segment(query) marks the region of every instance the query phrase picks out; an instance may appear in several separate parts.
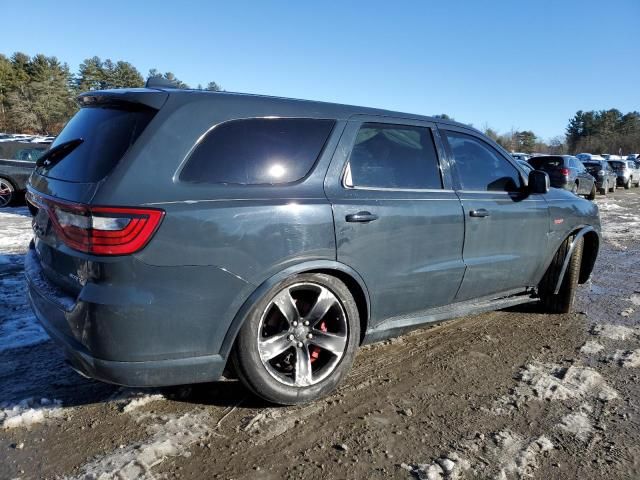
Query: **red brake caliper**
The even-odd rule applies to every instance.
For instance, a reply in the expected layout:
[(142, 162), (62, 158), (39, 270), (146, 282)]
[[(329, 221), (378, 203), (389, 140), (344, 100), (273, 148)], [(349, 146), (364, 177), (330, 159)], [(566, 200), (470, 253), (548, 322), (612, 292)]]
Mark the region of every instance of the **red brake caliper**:
[[(316, 346), (311, 346), (309, 349), (311, 360), (312, 363), (316, 361), (319, 357), (320, 352), (320, 348)], [(323, 332), (327, 332), (327, 329), (325, 321), (321, 322), (319, 326), (319, 330)]]

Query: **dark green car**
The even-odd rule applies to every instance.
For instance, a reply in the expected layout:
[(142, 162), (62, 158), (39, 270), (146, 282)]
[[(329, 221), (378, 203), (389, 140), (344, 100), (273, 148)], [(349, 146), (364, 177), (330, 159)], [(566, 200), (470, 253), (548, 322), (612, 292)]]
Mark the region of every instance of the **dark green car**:
[(275, 403), (306, 403), (329, 393), (347, 376), (358, 347), (435, 321), (536, 301), (544, 311), (562, 313), (571, 310), (577, 285), (588, 280), (599, 250), (600, 224), (597, 205), (565, 190), (550, 189), (547, 172), (523, 170), (506, 151), (472, 127), (442, 119), (360, 107), (242, 94), (151, 88), (84, 93), (79, 98), (81, 108), (41, 159), (28, 185), (35, 237), (25, 262), (31, 304), (39, 321), (66, 352), (71, 364), (81, 373), (108, 382), (142, 387), (216, 381), (224, 372), (237, 375), (252, 392)]

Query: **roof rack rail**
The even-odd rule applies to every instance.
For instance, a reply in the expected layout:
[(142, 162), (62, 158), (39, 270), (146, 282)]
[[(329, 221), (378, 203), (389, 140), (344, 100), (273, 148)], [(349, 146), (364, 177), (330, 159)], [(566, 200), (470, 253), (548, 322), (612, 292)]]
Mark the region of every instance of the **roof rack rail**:
[(155, 76), (153, 77), (149, 77), (146, 82), (145, 87), (148, 88), (178, 88), (176, 83), (173, 81), (160, 76)]

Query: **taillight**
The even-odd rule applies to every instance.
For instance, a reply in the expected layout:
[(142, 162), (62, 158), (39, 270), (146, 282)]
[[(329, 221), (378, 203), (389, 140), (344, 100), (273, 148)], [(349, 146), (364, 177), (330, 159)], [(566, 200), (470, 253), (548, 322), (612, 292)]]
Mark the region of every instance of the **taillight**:
[(126, 255), (135, 253), (146, 246), (157, 229), (164, 215), (164, 211), (158, 209), (144, 208), (112, 207), (92, 206), (63, 202), (40, 197), (34, 200), (34, 196), (30, 194), (30, 201), (47, 210), (53, 226), (59, 238), (69, 247), (79, 251), (97, 255)]
[(568, 168), (562, 168), (561, 170), (561, 174), (565, 176), (569, 176), (570, 172)]

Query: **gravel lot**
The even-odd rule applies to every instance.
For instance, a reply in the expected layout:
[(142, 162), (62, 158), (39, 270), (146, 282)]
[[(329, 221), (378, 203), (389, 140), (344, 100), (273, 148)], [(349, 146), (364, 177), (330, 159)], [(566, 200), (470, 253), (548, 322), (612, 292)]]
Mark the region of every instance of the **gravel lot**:
[(0, 478), (86, 478), (90, 479), (213, 478), (235, 479), (336, 478), (464, 479), (469, 478), (572, 478), (589, 479), (640, 478), (640, 190), (634, 189), (599, 198), (605, 240), (591, 283), (581, 288), (575, 314), (552, 316), (543, 314), (533, 305), (462, 318), (362, 349), (347, 383), (330, 398), (305, 407), (274, 408), (249, 395), (236, 381), (151, 391), (118, 388), (82, 378), (64, 365), (63, 357), (36, 323), (26, 303), (21, 263), (30, 238), (30, 219), (26, 207), (0, 210)]

